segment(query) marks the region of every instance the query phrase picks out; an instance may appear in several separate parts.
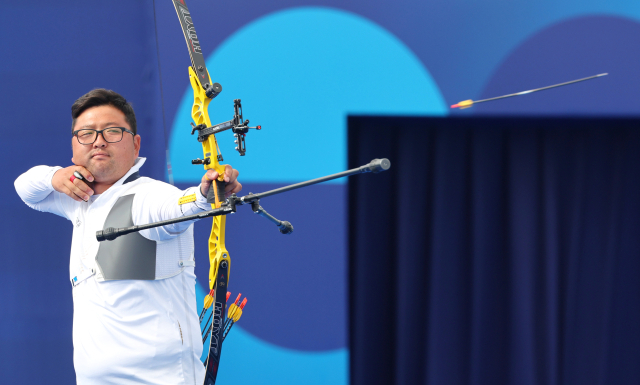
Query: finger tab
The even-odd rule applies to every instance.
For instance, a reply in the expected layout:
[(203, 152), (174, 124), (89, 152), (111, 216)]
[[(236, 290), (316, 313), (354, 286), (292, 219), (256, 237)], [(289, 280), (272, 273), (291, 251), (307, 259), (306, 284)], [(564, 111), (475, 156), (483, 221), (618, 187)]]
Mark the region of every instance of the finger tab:
[(82, 174), (77, 171), (74, 171), (72, 178), (75, 177), (74, 179), (84, 180), (84, 178)]

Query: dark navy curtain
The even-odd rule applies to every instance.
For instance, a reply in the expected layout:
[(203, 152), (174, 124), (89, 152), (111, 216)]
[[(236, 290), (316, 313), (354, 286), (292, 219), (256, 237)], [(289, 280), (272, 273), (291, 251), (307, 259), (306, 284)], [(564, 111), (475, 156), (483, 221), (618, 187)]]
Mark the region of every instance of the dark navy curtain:
[(382, 156), (391, 159), (392, 168), (384, 174), (355, 176), (349, 180), (349, 272), (351, 384), (639, 384), (640, 376), (640, 119), (530, 118), (435, 118), (349, 117), (349, 164), (352, 168)]

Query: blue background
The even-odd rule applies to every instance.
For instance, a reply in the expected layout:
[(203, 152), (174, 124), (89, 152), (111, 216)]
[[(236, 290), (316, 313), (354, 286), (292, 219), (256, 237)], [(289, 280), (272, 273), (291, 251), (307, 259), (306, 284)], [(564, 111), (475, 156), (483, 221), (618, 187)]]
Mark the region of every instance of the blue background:
[[(342, 170), (346, 165), (346, 115), (536, 115), (637, 116), (640, 99), (640, 3), (636, 1), (413, 1), (269, 1), (215, 2), (194, 0), (188, 2), (212, 78), (223, 85), (223, 92), (209, 107), (213, 123), (232, 118), (232, 99), (242, 98), (245, 117), (265, 128), (247, 136), (247, 156), (241, 159), (233, 150), (231, 135), (224, 133), (217, 138), (226, 161), (240, 170), (245, 192), (256, 192)], [(4, 125), (0, 154), (6, 175), (0, 183), (2, 222), (3, 267), (0, 271), (0, 369), (7, 381), (69, 383), (74, 380), (71, 337), (72, 303), (67, 271), (71, 228), (63, 219), (29, 210), (18, 198), (11, 184), (20, 173), (37, 164), (69, 166), (71, 156), (69, 138), (70, 104), (93, 87), (116, 89), (135, 105), (142, 142), (142, 156), (149, 158), (142, 174), (167, 180), (167, 148), (177, 186), (186, 187), (199, 181), (202, 170), (188, 161), (201, 155), (201, 146), (189, 134), (187, 67), (190, 63), (175, 11), (169, 0), (131, 2), (27, 1), (4, 4), (0, 15), (0, 116)], [(346, 279), (346, 184), (339, 181), (263, 200), (263, 206), (276, 217), (291, 221), (296, 229), (292, 236), (281, 237), (275, 228), (243, 207), (229, 220), (227, 245), (234, 262), (229, 289), (248, 298), (247, 310), (225, 344), (219, 383), (347, 383), (348, 375)], [(597, 74), (609, 71), (609, 76), (576, 85), (476, 106), (463, 112), (446, 107), (462, 100), (497, 96)], [(197, 275), (207, 276), (206, 247), (209, 223), (196, 225)]]

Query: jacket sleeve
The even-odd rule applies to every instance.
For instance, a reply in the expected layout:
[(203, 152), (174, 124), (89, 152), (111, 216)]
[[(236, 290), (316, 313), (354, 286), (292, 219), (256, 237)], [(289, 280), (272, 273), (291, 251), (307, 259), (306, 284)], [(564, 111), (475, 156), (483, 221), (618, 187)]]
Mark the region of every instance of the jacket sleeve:
[(19, 196), (29, 207), (44, 212), (49, 212), (63, 217), (68, 219), (71, 217), (72, 207), (75, 202), (69, 197), (54, 190), (51, 182), (54, 174), (62, 167), (36, 166), (21, 175), (15, 180), (14, 185)]
[[(134, 225), (141, 225), (164, 220), (173, 219), (197, 213), (211, 209), (211, 205), (206, 202), (206, 197), (203, 197), (198, 186), (189, 188), (182, 190), (162, 182), (155, 181), (148, 186), (153, 188), (146, 188), (142, 191), (136, 194), (133, 206), (133, 219)], [(149, 239), (157, 241), (162, 241), (171, 239), (179, 235), (188, 229), (195, 221), (187, 221), (165, 226), (140, 231), (140, 234)], [(194, 194), (197, 200), (180, 205), (179, 203), (180, 198), (188, 196)]]

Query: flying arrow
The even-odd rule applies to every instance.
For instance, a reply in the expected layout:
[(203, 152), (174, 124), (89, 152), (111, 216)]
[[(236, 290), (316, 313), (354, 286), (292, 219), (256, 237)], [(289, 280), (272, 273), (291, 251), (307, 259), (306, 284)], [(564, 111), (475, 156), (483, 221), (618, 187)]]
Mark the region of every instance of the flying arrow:
[(475, 101), (471, 100), (465, 100), (451, 106), (451, 108), (458, 108), (463, 109), (468, 108), (475, 104), (479, 103), (512, 97), (517, 96), (529, 94), (535, 92), (563, 86), (580, 82), (604, 76), (608, 75), (608, 73), (603, 73), (597, 75), (570, 81), (553, 85), (521, 92), (506, 95), (485, 99)]

